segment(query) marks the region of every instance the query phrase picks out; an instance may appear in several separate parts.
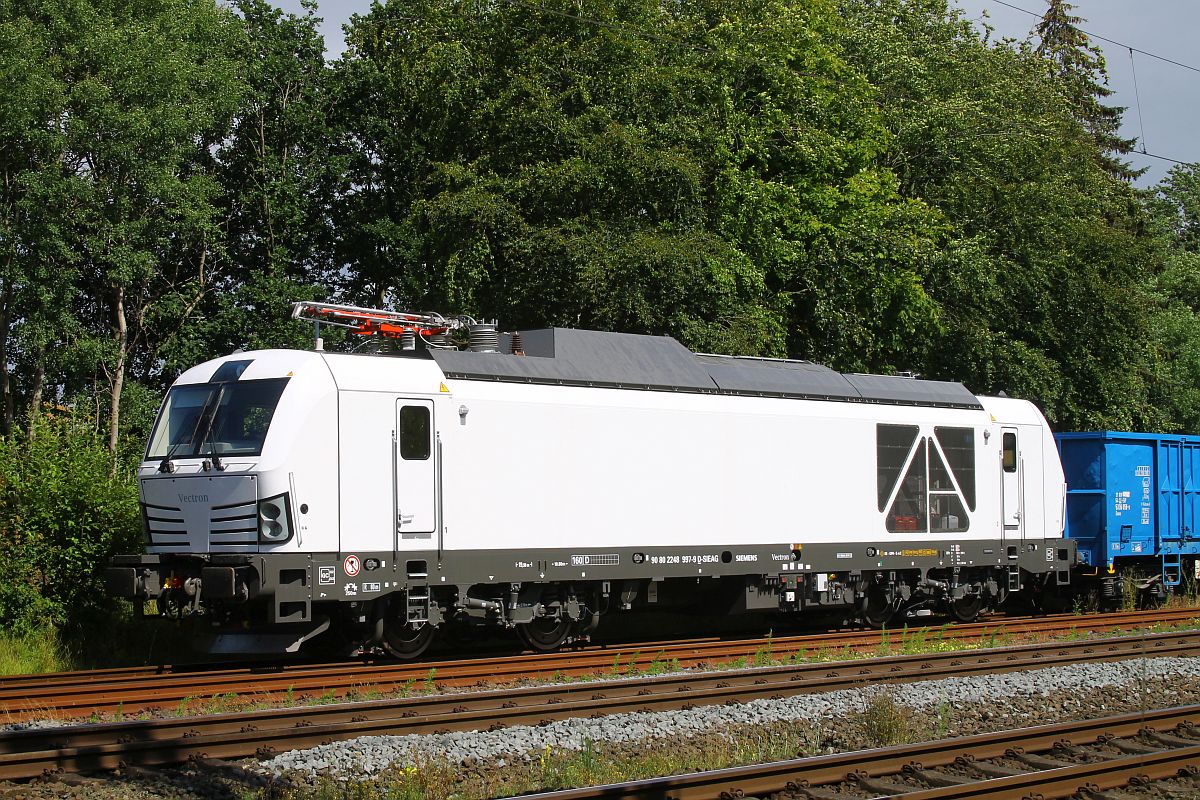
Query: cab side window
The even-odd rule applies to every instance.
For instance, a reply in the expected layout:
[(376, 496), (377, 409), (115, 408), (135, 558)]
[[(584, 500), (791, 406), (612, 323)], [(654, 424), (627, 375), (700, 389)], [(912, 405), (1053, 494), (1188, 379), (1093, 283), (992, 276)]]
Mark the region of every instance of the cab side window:
[(1006, 432), (1003, 434), (1002, 449), (1003, 454), (1002, 459), (1003, 471), (1010, 473), (1017, 472), (1017, 445), (1016, 434), (1012, 432)]
[(425, 460), (429, 458), (431, 450), (430, 437), (430, 416), (429, 409), (423, 406), (403, 406), (400, 411), (399, 418), (399, 442), (401, 458), (405, 460)]

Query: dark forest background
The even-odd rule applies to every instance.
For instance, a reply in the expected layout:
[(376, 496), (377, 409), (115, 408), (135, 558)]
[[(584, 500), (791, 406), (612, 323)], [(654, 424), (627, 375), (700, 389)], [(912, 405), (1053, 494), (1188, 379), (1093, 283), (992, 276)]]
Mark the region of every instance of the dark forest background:
[(498, 318), (504, 330), (554, 325), (671, 335), (697, 351), (813, 359), (841, 371), (908, 372), (1035, 401), (1057, 429), (1200, 430), (1200, 166), (1177, 166), (1157, 188), (1135, 189), (1119, 109), (1108, 105), (1104, 62), (1065, 2), (1053, 0), (1027, 41), (994, 40), (937, 0), (395, 0), (351, 20), (345, 54), (328, 62), (313, 10), (298, 17), (249, 0), (0, 0), (0, 620), (13, 630), (92, 627), (103, 604), (96, 575), (109, 553), (141, 546), (133, 471), (163, 391), (183, 368), (239, 348), (310, 346), (310, 329), (286, 318), (292, 300), (313, 299)]

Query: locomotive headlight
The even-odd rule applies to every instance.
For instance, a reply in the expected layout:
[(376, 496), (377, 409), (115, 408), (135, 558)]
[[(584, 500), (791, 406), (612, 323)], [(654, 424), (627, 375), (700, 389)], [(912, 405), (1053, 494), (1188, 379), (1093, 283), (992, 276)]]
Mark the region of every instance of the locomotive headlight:
[(292, 531), (288, 495), (286, 493), (259, 501), (258, 506), (259, 538), (260, 542), (275, 544), (284, 542), (291, 538)]

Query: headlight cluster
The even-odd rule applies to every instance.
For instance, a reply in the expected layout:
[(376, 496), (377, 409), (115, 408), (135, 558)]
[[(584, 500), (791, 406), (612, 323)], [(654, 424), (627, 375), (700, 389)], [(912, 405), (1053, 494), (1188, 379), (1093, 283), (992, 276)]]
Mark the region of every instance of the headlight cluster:
[(258, 501), (258, 526), (260, 542), (275, 544), (285, 542), (291, 538), (292, 532), (289, 501), (287, 493)]

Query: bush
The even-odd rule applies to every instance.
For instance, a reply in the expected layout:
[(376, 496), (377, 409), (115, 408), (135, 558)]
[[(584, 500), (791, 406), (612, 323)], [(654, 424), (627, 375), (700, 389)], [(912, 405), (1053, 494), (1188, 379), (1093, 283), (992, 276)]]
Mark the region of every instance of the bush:
[(115, 462), (100, 439), (91, 428), (68, 417), (39, 421), (31, 434), (19, 433), (0, 440), (0, 625), (15, 635), (30, 634), (50, 626), (64, 628), (71, 639), (108, 615), (113, 605), (103, 593), (102, 572), (114, 553), (140, 551), (140, 524), (135, 471), (131, 464)]

